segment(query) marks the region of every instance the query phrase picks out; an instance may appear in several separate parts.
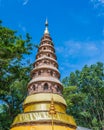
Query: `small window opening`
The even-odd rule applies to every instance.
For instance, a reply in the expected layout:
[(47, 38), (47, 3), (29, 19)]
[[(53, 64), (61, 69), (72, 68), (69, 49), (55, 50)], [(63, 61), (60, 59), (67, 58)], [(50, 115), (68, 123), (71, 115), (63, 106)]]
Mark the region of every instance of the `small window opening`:
[(47, 64), (47, 61), (44, 61), (45, 64)]
[(51, 70), (50, 75), (53, 76), (53, 72)]
[(40, 72), (39, 70), (38, 75), (41, 75), (41, 71)]
[(35, 92), (36, 88), (35, 85), (33, 85), (33, 89)]
[(50, 54), (48, 54), (48, 57), (50, 57)]
[(44, 85), (44, 90), (47, 90), (48, 88), (48, 84), (46, 82)]
[(56, 86), (58, 87), (56, 88), (58, 93), (60, 90), (59, 86)]

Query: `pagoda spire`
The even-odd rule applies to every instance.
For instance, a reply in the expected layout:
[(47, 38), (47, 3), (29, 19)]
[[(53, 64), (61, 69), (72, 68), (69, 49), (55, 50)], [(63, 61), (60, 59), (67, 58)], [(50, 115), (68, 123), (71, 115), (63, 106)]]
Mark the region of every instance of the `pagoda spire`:
[(13, 122), (10, 130), (76, 130), (76, 124), (73, 118), (73, 117), (70, 116), (66, 114), (66, 108), (67, 104), (62, 95), (63, 87), (62, 83), (60, 81), (60, 73), (58, 69), (58, 66), (57, 57), (55, 53), (55, 50), (53, 42), (48, 30), (48, 23), (47, 18), (45, 24), (46, 27), (44, 33), (44, 34), (41, 39), (38, 50), (36, 55), (36, 59), (33, 65), (33, 68), (31, 72), (31, 79), (27, 86), (28, 94), (23, 104), (23, 113), (17, 115)]
[(46, 17), (45, 28), (44, 34), (49, 34), (48, 27), (48, 21)]

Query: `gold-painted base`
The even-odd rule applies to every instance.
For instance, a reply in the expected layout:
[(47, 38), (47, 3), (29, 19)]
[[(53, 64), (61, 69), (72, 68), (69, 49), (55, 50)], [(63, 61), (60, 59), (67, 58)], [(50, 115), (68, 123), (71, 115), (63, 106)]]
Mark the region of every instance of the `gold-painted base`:
[[(23, 113), (18, 115), (15, 119), (12, 125), (12, 127), (18, 125), (27, 124), (33, 122), (38, 122), (39, 123), (44, 121), (45, 122), (51, 122), (52, 118), (50, 114), (48, 113), (50, 112), (33, 112), (29, 113)], [(53, 116), (53, 120), (56, 122), (60, 122), (59, 123), (61, 122), (68, 125), (68, 124), (71, 125), (76, 126), (76, 124), (72, 116), (66, 115), (68, 114), (58, 113), (58, 112)]]
[[(42, 125), (30, 126), (19, 126), (11, 128), (11, 130), (52, 130), (52, 126), (48, 125), (44, 125), (46, 124)], [(66, 126), (59, 126), (55, 125), (54, 128), (54, 130), (76, 130), (76, 128), (70, 128)]]

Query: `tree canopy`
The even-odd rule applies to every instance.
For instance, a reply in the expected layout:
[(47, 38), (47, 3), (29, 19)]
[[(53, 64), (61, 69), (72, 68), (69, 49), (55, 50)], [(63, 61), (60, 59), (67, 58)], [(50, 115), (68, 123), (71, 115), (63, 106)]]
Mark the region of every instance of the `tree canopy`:
[(64, 90), (64, 96), (67, 102), (68, 106), (68, 113), (73, 115), (75, 118), (78, 125), (94, 129), (95, 130), (99, 130), (103, 128), (104, 124), (104, 64), (100, 62), (97, 63), (90, 66), (85, 65), (82, 69), (81, 71), (76, 70), (75, 72), (71, 72), (69, 77), (64, 78), (62, 82), (65, 87)]
[[(23, 63), (26, 62), (25, 56), (30, 54), (33, 47), (31, 42), (31, 38), (27, 32), (25, 40), (20, 36), (16, 35), (16, 31), (14, 31), (6, 27), (2, 26), (1, 21), (0, 23), (0, 130), (9, 130), (10, 128), (10, 126), (15, 116), (21, 111), (22, 111), (22, 103), (26, 95), (27, 84), (29, 80), (29, 74), (31, 66), (31, 65), (27, 63), (27, 65), (25, 64)], [(10, 120), (7, 120), (8, 119)]]

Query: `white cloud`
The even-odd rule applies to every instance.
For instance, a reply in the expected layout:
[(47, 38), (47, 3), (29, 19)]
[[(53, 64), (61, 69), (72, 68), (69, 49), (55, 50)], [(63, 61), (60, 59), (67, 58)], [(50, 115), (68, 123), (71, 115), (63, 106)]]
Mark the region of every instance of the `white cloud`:
[(88, 42), (90, 43), (86, 43), (85, 47), (87, 48), (84, 50), (88, 51), (92, 51), (92, 52), (96, 51), (97, 53), (98, 49), (96, 45), (97, 44), (92, 43)]
[(19, 23), (18, 27), (24, 32), (26, 32), (26, 27)]
[(104, 4), (104, 0), (92, 0), (90, 1), (96, 4)]
[(63, 73), (62, 77), (69, 74), (69, 72), (75, 71), (76, 69), (80, 70), (85, 64), (89, 65), (94, 64), (99, 61), (102, 62), (104, 61), (104, 41), (78, 41), (71, 40), (64, 42), (63, 47), (61, 46), (56, 46), (55, 49), (56, 47), (56, 52), (58, 57), (58, 61), (60, 65), (59, 68), (60, 66), (60, 71), (64, 72)]
[(90, 0), (91, 2), (92, 3), (93, 3), (94, 8), (97, 9), (98, 9), (98, 16), (104, 16), (104, 0)]
[[(21, 4), (24, 5), (24, 6), (28, 4), (29, 0), (16, 0), (16, 2)], [(0, 0), (0, 7), (3, 6), (4, 6), (4, 2), (7, 1), (5, 2), (9, 2), (9, 0)]]
[(63, 47), (61, 46), (56, 47), (56, 52), (59, 53), (63, 53), (64, 55), (64, 57), (69, 57), (67, 56), (75, 54), (76, 55), (79, 51), (81, 49), (81, 45), (78, 41), (74, 41), (70, 40), (68, 41), (66, 41), (63, 45)]
[(71, 40), (68, 41), (63, 44), (65, 46), (61, 47), (60, 46), (56, 47), (56, 53), (57, 51), (58, 55), (62, 55), (60, 56), (64, 58), (62, 59), (79, 59), (86, 60), (86, 63), (88, 62), (87, 60), (90, 59), (88, 60), (92, 60), (96, 58), (96, 61), (103, 61), (104, 59), (104, 52), (102, 48), (104, 48), (104, 41), (83, 41), (85, 42), (79, 41), (69, 41)]
[(104, 4), (104, 0), (97, 0), (100, 2), (103, 4)]
[(100, 8), (101, 10), (101, 7), (104, 7), (104, 0), (90, 0), (93, 4), (95, 9), (96, 8)]
[[(66, 42), (65, 42), (63, 47), (58, 46), (57, 48), (56, 46), (56, 52), (59, 53), (63, 53), (64, 55), (64, 57), (70, 57), (68, 56), (76, 57), (80, 55), (87, 56), (92, 56), (90, 57), (97, 55), (99, 52), (99, 46), (97, 45), (98, 44), (90, 41), (83, 42), (81, 41), (74, 41), (70, 40)], [(64, 53), (65, 52), (67, 53)]]
[(23, 5), (27, 5), (29, 1), (30, 0), (23, 0)]

